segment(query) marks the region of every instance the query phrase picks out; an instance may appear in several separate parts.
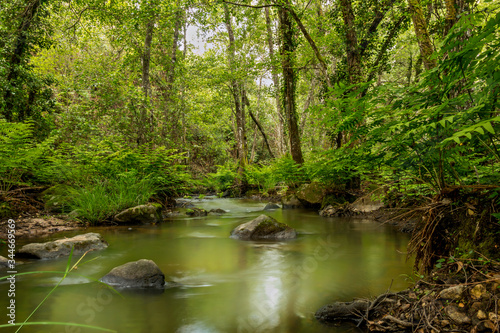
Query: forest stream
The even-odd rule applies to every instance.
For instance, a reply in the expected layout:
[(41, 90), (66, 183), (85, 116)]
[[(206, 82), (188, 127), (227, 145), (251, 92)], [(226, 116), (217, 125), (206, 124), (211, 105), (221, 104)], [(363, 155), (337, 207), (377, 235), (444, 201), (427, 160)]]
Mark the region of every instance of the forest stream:
[[(70, 275), (33, 317), (31, 321), (75, 322), (124, 332), (362, 332), (353, 326), (325, 326), (314, 320), (314, 312), (326, 303), (373, 297), (388, 290), (398, 291), (408, 287), (412, 269), (412, 262), (407, 262), (405, 253), (409, 235), (398, 232), (391, 227), (368, 219), (322, 218), (314, 211), (297, 209), (268, 211), (268, 215), (295, 228), (298, 233), (297, 239), (285, 242), (265, 242), (241, 241), (229, 238), (230, 231), (236, 226), (261, 214), (266, 203), (252, 200), (207, 198), (193, 201), (196, 207), (207, 209), (221, 208), (229, 212), (221, 216), (191, 217), (182, 214), (160, 224), (126, 227), (91, 227), (84, 232), (99, 232), (110, 245), (107, 249), (87, 254), (82, 262), (94, 258), (91, 262), (79, 265), (76, 275)], [(166, 280), (179, 284), (157, 293), (121, 291), (122, 297), (115, 294), (101, 284), (93, 281), (102, 277), (114, 267), (143, 258), (155, 261), (165, 274)], [(62, 275), (50, 274), (37, 274), (17, 277), (17, 322), (22, 322), (34, 308), (60, 279)], [(18, 267), (19, 272), (42, 271), (64, 271), (67, 259), (28, 261)], [(60, 326), (28, 327), (23, 327), (22, 332), (86, 332), (85, 329)], [(75, 231), (52, 235), (51, 239), (74, 236)], [(0, 285), (0, 294), (7, 294), (8, 284), (4, 280)], [(5, 309), (8, 299), (1, 297), (0, 306)]]

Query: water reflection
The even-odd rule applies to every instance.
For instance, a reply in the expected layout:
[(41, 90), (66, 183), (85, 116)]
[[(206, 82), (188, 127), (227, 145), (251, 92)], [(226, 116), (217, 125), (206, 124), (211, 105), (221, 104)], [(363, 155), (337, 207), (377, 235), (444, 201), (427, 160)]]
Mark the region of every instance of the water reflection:
[[(120, 332), (181, 332), (266, 332), (291, 333), (322, 332), (337, 333), (357, 330), (350, 327), (327, 327), (315, 322), (313, 315), (318, 308), (331, 301), (349, 301), (356, 297), (369, 297), (385, 291), (392, 284), (393, 291), (403, 289), (407, 284), (399, 275), (411, 273), (411, 263), (405, 262), (404, 251), (409, 237), (370, 220), (323, 219), (314, 212), (299, 210), (276, 210), (267, 214), (299, 230), (300, 234), (296, 240), (276, 243), (237, 241), (228, 237), (232, 228), (259, 215), (265, 203), (230, 200), (202, 200), (205, 209), (218, 208), (233, 211), (222, 216), (210, 216), (194, 219), (181, 216), (161, 225), (135, 227), (131, 232), (125, 229), (89, 228), (88, 232), (100, 232), (110, 245), (106, 250), (88, 254), (86, 259), (101, 258), (79, 267), (78, 273), (97, 280), (116, 266), (143, 258), (154, 260), (166, 276), (166, 280), (178, 282), (182, 286), (166, 289), (162, 294), (151, 294), (123, 292), (123, 298), (109, 292), (100, 285), (75, 276), (59, 287), (33, 319), (83, 323), (114, 329)], [(20, 276), (18, 283), (17, 308), (18, 319), (24, 319), (58, 281), (57, 275)], [(65, 271), (66, 259), (30, 262), (19, 267), (19, 271), (52, 270)], [(0, 283), (0, 294), (5, 295), (7, 285)], [(0, 297), (0, 307), (5, 308), (6, 297)], [(38, 328), (25, 328), (25, 332), (39, 332)]]

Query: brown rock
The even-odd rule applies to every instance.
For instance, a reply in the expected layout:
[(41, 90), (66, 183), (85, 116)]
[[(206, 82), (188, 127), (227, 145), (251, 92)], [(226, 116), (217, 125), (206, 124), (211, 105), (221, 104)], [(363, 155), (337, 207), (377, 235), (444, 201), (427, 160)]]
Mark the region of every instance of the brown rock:
[(459, 310), (455, 305), (448, 305), (445, 309), (444, 308), (445, 312), (455, 323), (460, 324), (469, 324), (471, 323), (471, 319), (464, 313)]
[(439, 294), (439, 298), (443, 299), (458, 300), (462, 298), (463, 291), (465, 290), (465, 286), (463, 285), (455, 285), (457, 286), (450, 287), (446, 289), (443, 289)]
[(483, 320), (487, 319), (487, 315), (483, 312), (485, 311), (480, 310), (476, 313), (476, 317), (480, 320)]
[(470, 292), (471, 297), (476, 300), (481, 298), (487, 291), (485, 286), (481, 284), (478, 284), (471, 289)]

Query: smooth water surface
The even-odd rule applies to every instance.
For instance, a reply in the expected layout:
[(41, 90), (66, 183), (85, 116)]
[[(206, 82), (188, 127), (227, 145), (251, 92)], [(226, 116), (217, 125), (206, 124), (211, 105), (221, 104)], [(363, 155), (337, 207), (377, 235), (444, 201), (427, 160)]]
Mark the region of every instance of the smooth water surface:
[[(195, 206), (207, 209), (220, 208), (230, 211), (225, 215), (193, 218), (182, 216), (168, 220), (161, 224), (135, 227), (89, 228), (84, 232), (100, 232), (110, 245), (106, 250), (90, 253), (82, 260), (97, 259), (79, 266), (74, 275), (70, 275), (30, 320), (72, 322), (103, 327), (124, 332), (359, 332), (351, 325), (330, 327), (317, 323), (313, 313), (324, 304), (334, 301), (349, 301), (357, 297), (371, 297), (387, 290), (401, 290), (408, 286), (403, 276), (412, 272), (412, 263), (404, 261), (408, 235), (399, 233), (390, 227), (369, 220), (337, 218), (321, 218), (315, 211), (297, 210), (278, 210), (265, 213), (295, 228), (299, 234), (296, 240), (284, 242), (248, 242), (235, 240), (228, 237), (233, 228), (263, 213), (264, 202), (236, 199), (194, 199)], [(101, 284), (93, 281), (102, 277), (116, 266), (143, 258), (155, 261), (168, 279), (182, 285), (158, 293), (124, 290), (118, 296)], [(18, 276), (16, 298), (17, 322), (22, 322), (60, 279), (56, 273)], [(64, 271), (66, 259), (30, 261), (18, 266), (18, 272), (40, 271)], [(23, 327), (22, 332), (98, 332), (93, 330), (61, 326)], [(3, 280), (0, 284), (0, 306), (5, 314), (7, 304), (7, 283)], [(71, 236), (75, 233), (64, 233), (52, 237)], [(0, 323), (7, 323), (8, 317), (2, 316)], [(5, 245), (0, 252), (6, 256)]]

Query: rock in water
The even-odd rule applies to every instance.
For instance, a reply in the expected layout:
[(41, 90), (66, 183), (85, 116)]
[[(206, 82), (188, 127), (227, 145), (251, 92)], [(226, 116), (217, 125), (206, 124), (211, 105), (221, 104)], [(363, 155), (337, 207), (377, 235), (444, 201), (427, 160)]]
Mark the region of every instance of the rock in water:
[(8, 259), (2, 256), (0, 256), (0, 267), (8, 267)]
[(293, 194), (289, 195), (288, 195), (282, 198), (282, 207), (283, 209), (302, 208), (304, 207), (300, 200)]
[(159, 212), (159, 208), (153, 205), (147, 204), (149, 205), (141, 205), (131, 208), (125, 210), (121, 212), (114, 217), (114, 221), (123, 224), (133, 224), (152, 223), (156, 223), (161, 221), (161, 217)]
[(274, 203), (270, 203), (266, 204), (266, 205), (263, 210), (265, 211), (279, 209), (280, 207), (280, 206)]
[(136, 261), (130, 262), (114, 268), (106, 275), (99, 280), (102, 282), (115, 287), (124, 288), (163, 288), (165, 284), (165, 277), (163, 273), (159, 268), (152, 260), (142, 259)]
[(186, 215), (191, 216), (198, 217), (203, 216), (207, 216), (208, 214), (208, 213), (205, 209), (197, 208), (191, 208), (186, 211)]
[(240, 225), (231, 231), (231, 238), (246, 240), (284, 240), (296, 238), (296, 231), (292, 228), (264, 214), (251, 221)]
[(25, 245), (18, 251), (16, 255), (27, 258), (48, 259), (57, 258), (65, 256), (69, 256), (69, 255), (73, 246), (74, 248), (73, 255), (79, 255), (88, 251), (104, 249), (108, 247), (108, 243), (102, 238), (100, 234), (94, 233), (86, 233), (88, 234), (79, 235), (72, 237), (44, 243), (33, 243)]
[(208, 215), (222, 215), (228, 212), (222, 209), (218, 208), (216, 209), (211, 209), (208, 213)]

